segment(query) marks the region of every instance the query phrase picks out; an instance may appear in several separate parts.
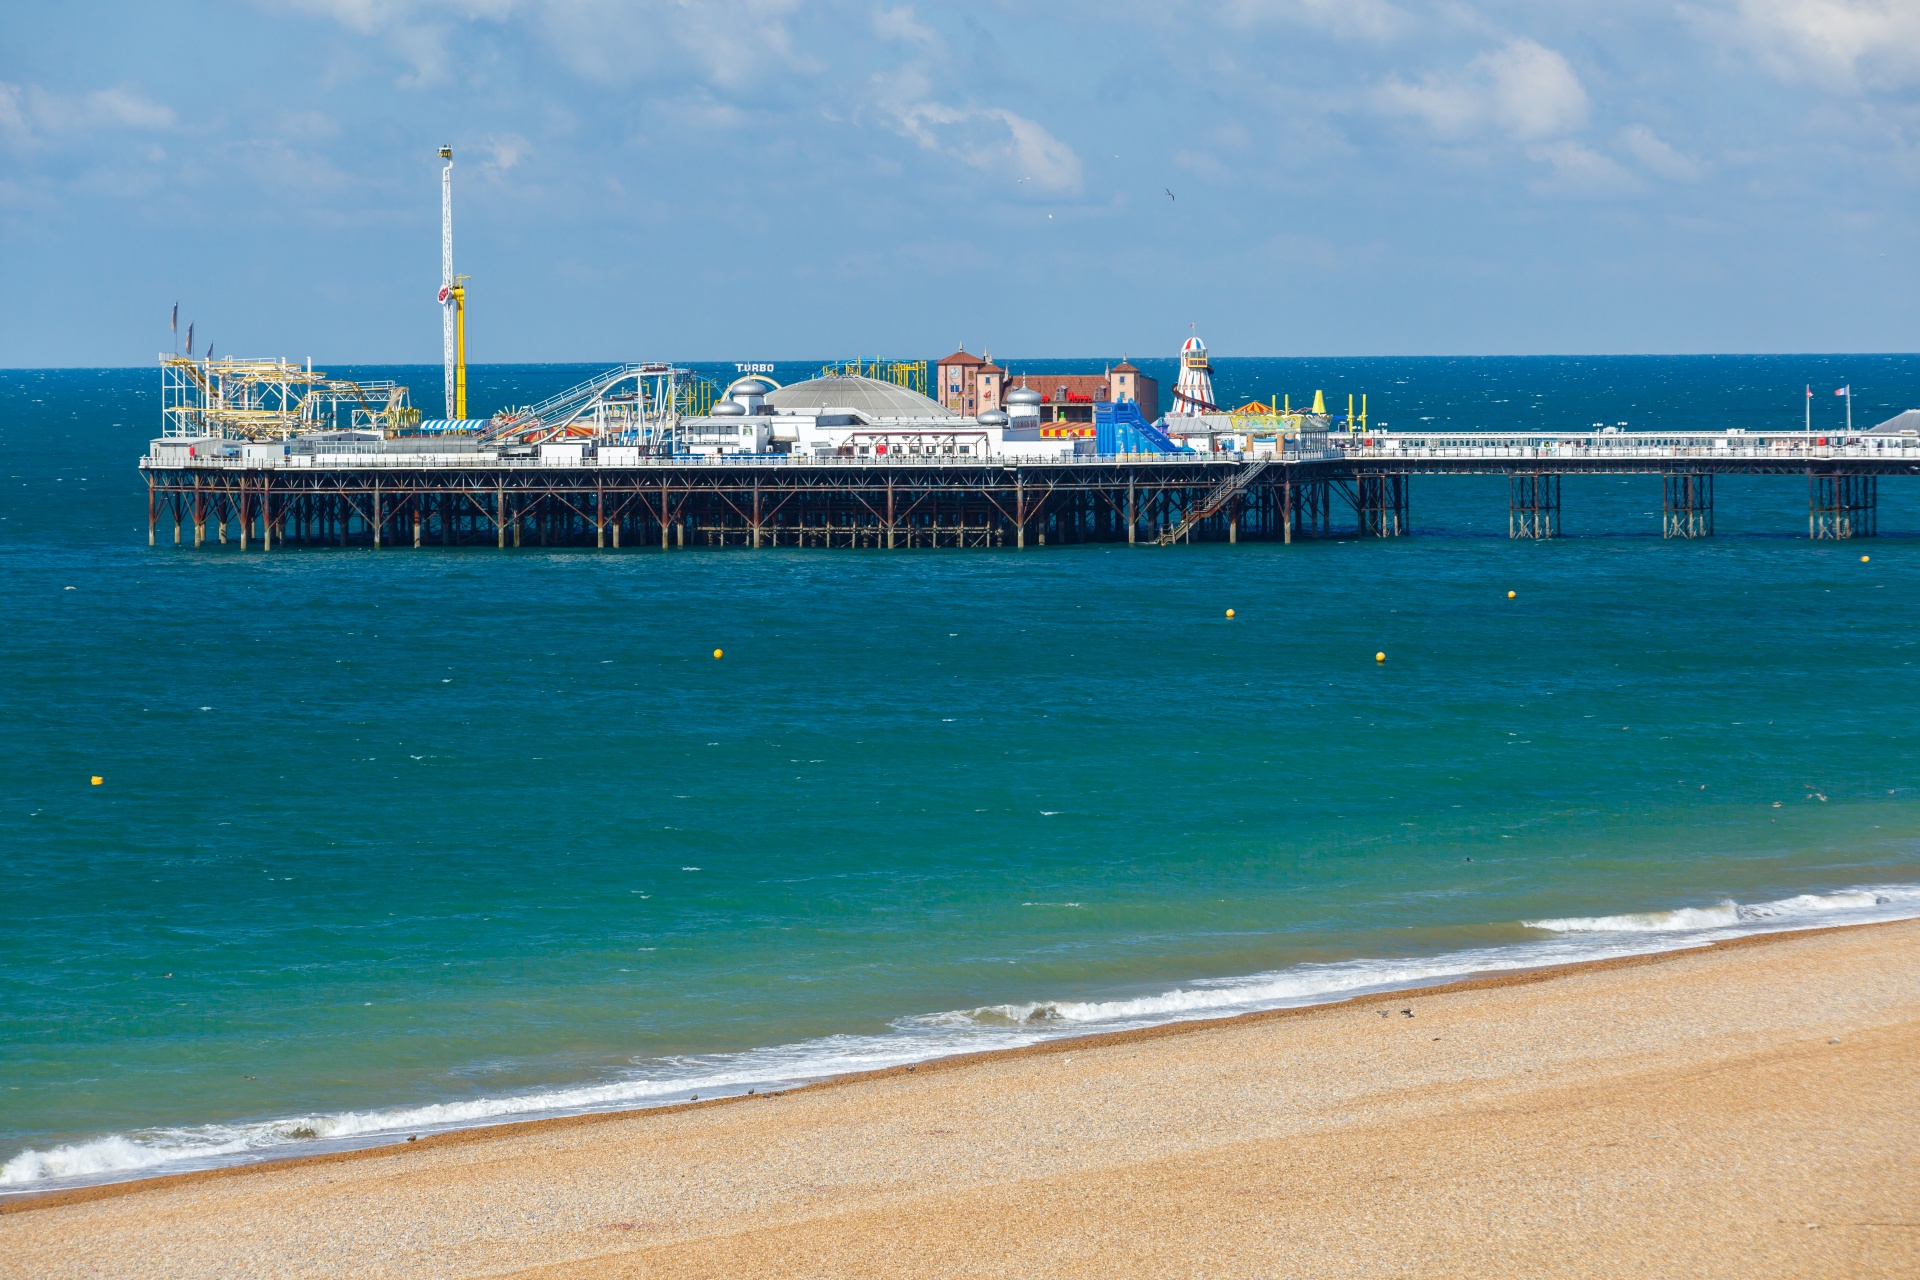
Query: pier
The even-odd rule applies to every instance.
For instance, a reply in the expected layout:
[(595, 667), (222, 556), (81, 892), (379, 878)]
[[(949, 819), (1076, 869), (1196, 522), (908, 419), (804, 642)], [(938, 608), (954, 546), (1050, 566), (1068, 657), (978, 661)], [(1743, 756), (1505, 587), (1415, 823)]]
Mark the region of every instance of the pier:
[(1262, 456), (1213, 453), (1081, 456), (1054, 461), (928, 454), (851, 458), (802, 455), (652, 456), (580, 446), (532, 457), (455, 442), (376, 442), (312, 454), (250, 444), (222, 457), (158, 448), (140, 463), (149, 491), (149, 543), (231, 544), (264, 551), (284, 546), (685, 548), (1028, 548), (1093, 542), (1155, 544), (1404, 536), (1414, 528), (1411, 476), (1506, 475), (1511, 537), (1530, 540), (1560, 537), (1561, 479), (1569, 475), (1643, 475), (1660, 487), (1665, 538), (1711, 537), (1715, 478), (1728, 475), (1779, 476), (1806, 485), (1810, 539), (1872, 537), (1881, 476), (1920, 476), (1920, 441), (1902, 436), (1840, 440), (1807, 433), (1373, 433), (1327, 436), (1325, 446)]

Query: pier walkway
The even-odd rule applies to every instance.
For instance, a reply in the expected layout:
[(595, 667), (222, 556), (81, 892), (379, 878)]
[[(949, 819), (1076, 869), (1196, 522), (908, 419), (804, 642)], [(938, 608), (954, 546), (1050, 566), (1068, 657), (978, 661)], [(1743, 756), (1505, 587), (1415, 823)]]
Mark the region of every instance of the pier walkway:
[(1713, 481), (1723, 475), (1802, 476), (1807, 484), (1809, 537), (1845, 539), (1875, 534), (1879, 478), (1920, 475), (1920, 440), (1903, 436), (1838, 438), (1811, 433), (1383, 433), (1333, 437), (1325, 448), (1269, 455), (1201, 454), (1082, 456), (1043, 461), (927, 453), (873, 459), (792, 455), (622, 457), (615, 466), (576, 444), (531, 457), (452, 439), (398, 450), (289, 453), (280, 446), (234, 445), (230, 457), (159, 447), (140, 463), (149, 488), (149, 544), (169, 517), (175, 543), (238, 542), (239, 546), (332, 545), (958, 547), (1022, 547), (1084, 542), (1150, 542), (1404, 535), (1412, 531), (1408, 480), (1413, 475), (1491, 474), (1508, 476), (1510, 533), (1515, 538), (1559, 537), (1562, 476), (1640, 473), (1661, 478), (1664, 537), (1703, 537), (1713, 533)]

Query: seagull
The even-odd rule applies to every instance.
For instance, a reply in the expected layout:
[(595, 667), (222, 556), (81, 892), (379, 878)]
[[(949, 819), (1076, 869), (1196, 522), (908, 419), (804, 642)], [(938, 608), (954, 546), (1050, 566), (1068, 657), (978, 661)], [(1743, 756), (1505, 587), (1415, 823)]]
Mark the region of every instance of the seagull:
[(1172, 193), (1170, 189), (1163, 188), (1164, 192), (1172, 202), (1176, 200), (1174, 193)]

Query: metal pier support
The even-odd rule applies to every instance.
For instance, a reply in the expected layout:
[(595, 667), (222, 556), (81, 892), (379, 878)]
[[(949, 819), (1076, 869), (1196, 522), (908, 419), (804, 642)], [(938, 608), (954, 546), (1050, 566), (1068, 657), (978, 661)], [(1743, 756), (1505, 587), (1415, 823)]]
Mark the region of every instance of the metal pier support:
[(1713, 536), (1713, 478), (1711, 474), (1684, 472), (1663, 473), (1663, 538), (1700, 538)]
[(1358, 476), (1355, 503), (1359, 535), (1363, 537), (1402, 537), (1410, 532), (1408, 516), (1407, 478), (1400, 474), (1375, 474)]
[(1829, 474), (1809, 474), (1809, 537), (1816, 540), (1832, 539), (1837, 540), (1874, 536), (1877, 531), (1877, 476), (1871, 475)]
[(1554, 473), (1510, 472), (1510, 537), (1516, 539), (1544, 540), (1559, 537), (1561, 532), (1561, 476)]

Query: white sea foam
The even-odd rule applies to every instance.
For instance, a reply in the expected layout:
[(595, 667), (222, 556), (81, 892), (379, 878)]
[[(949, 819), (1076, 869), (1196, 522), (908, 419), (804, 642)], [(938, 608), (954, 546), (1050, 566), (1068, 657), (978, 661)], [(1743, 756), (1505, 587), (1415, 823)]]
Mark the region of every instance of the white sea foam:
[(1695, 946), (1742, 934), (1920, 916), (1920, 885), (1863, 886), (1751, 904), (1733, 902), (1618, 915), (1521, 921), (1544, 936), (1500, 946), (1458, 950), (1431, 956), (1302, 964), (1271, 972), (1194, 982), (1180, 988), (1107, 999), (1008, 1003), (901, 1018), (882, 1034), (834, 1036), (740, 1053), (649, 1059), (621, 1078), (592, 1084), (400, 1108), (278, 1118), (253, 1122), (146, 1130), (20, 1153), (0, 1167), (0, 1191), (38, 1190), (399, 1140), (408, 1135), (540, 1117), (649, 1106), (741, 1093), (983, 1050), (1017, 1047), (1050, 1038), (1328, 1002), (1371, 992), (1413, 988), (1467, 976)]
[(1561, 933), (1660, 933), (1729, 928), (1749, 924), (1771, 924), (1775, 927), (1802, 927), (1820, 922), (1832, 913), (1849, 913), (1889, 906), (1920, 906), (1920, 889), (1910, 885), (1846, 890), (1827, 894), (1803, 894), (1776, 901), (1744, 905), (1727, 900), (1717, 905), (1597, 917), (1575, 917), (1522, 922), (1529, 927)]

